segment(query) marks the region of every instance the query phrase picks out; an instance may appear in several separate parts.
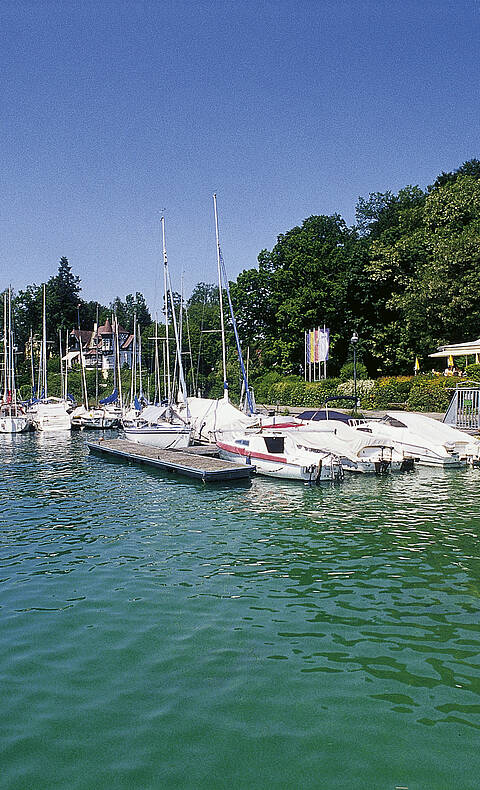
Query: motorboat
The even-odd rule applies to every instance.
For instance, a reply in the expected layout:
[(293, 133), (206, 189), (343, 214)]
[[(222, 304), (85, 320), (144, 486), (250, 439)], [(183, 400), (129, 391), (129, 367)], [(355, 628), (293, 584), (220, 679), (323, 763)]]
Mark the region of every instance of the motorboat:
[(402, 472), (412, 470), (414, 463), (414, 458), (406, 456), (402, 449), (396, 446), (394, 440), (385, 436), (379, 437), (359, 430), (357, 425), (360, 421), (349, 417), (341, 411), (326, 410), (312, 410), (301, 413), (297, 418), (309, 433), (310, 441), (323, 447), (328, 443), (340, 455), (345, 471), (367, 473)]
[(325, 425), (329, 424), (337, 426), (337, 432), (342, 433), (349, 429), (367, 436), (380, 443), (392, 443), (396, 450), (402, 453), (406, 460), (414, 460), (417, 464), (433, 467), (456, 468), (463, 467), (468, 464), (477, 465), (480, 461), (480, 442), (468, 434), (427, 416), (417, 413), (398, 411), (387, 412), (381, 419), (365, 419), (352, 417), (342, 412), (330, 409), (303, 411), (297, 418), (308, 424)]
[(103, 430), (112, 428), (119, 424), (121, 412), (117, 413), (104, 407), (99, 407), (87, 409), (83, 406), (80, 406), (72, 412), (71, 419), (72, 428), (80, 429), (99, 429)]
[(324, 450), (308, 444), (308, 438), (302, 436), (297, 427), (293, 429), (281, 426), (265, 427), (260, 426), (237, 431), (224, 431), (221, 438), (217, 438), (220, 457), (234, 462), (254, 465), (259, 474), (285, 479), (298, 480), (309, 483), (342, 480), (344, 475), (341, 461), (337, 455), (328, 449)]
[(144, 408), (139, 415), (130, 420), (126, 418), (121, 422), (126, 438), (131, 441), (160, 449), (183, 449), (188, 447), (191, 438), (192, 428), (171, 406), (155, 406), (151, 405)]
[(408, 412), (393, 411), (388, 413), (379, 420), (367, 420), (356, 427), (358, 431), (367, 432), (378, 438), (384, 437), (392, 439), (398, 448), (403, 450), (404, 454), (408, 457), (414, 458), (419, 465), (449, 468), (462, 467), (469, 465), (478, 465), (480, 461), (480, 441), (470, 435), (439, 421), (421, 414)]

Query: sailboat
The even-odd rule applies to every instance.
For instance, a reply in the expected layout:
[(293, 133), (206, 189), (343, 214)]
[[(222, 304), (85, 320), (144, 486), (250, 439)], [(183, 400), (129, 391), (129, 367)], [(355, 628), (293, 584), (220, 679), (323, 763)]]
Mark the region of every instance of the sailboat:
[(24, 409), (18, 402), (15, 381), (15, 366), (14, 361), (15, 351), (12, 326), (11, 291), (9, 287), (8, 294), (4, 293), (4, 335), (3, 339), (4, 349), (4, 379), (3, 398), (0, 404), (0, 433), (12, 434), (25, 432), (31, 428), (31, 421)]
[[(89, 407), (86, 378), (85, 359), (83, 352), (83, 345), (81, 331), (79, 325), (78, 330), (82, 379), (82, 392), (84, 403), (75, 410), (72, 415), (72, 426), (81, 429), (98, 429), (103, 430), (115, 427), (118, 423), (122, 413), (112, 405), (116, 402), (118, 393), (114, 381), (114, 393), (108, 398), (100, 402), (98, 406)], [(97, 306), (95, 348), (95, 363), (96, 383), (95, 402), (98, 402), (98, 347), (99, 343), (98, 322), (98, 304)], [(116, 355), (115, 353), (114, 376), (114, 380), (116, 376)]]
[(114, 354), (113, 377), (113, 390), (110, 395), (99, 401), (99, 407), (104, 408), (104, 416), (105, 420), (113, 420), (111, 427), (119, 426), (124, 412), (123, 405), (123, 400), (120, 359), (120, 349), (119, 328), (117, 316), (115, 313), (112, 319), (113, 331), (113, 346)]
[[(181, 398), (185, 406), (185, 416), (181, 416), (178, 410), (174, 407), (172, 397), (169, 366), (167, 361), (168, 379), (168, 403), (164, 406), (148, 406), (140, 411), (136, 408), (141, 404), (134, 402), (135, 412), (130, 419), (124, 418), (122, 424), (127, 440), (161, 449), (184, 449), (189, 445), (192, 431), (190, 423), (190, 415), (187, 400), (187, 394), (181, 355), (179, 335), (174, 304), (166, 250), (165, 231), (165, 218), (161, 218), (162, 228), (163, 254), (164, 270), (164, 288), (166, 323), (167, 351), (168, 353), (168, 304), (170, 303), (172, 314), (176, 348), (176, 359), (177, 363)], [(132, 375), (132, 398), (134, 388)], [(137, 362), (131, 362), (133, 367)]]
[[(216, 240), (216, 249), (221, 333), (222, 349), (223, 397), (218, 399), (195, 397), (189, 397), (187, 402), (195, 441), (202, 443), (215, 442), (225, 428), (238, 429), (245, 428), (254, 422), (255, 405), (252, 391), (249, 386), (231, 299), (226, 269), (220, 245), (218, 215), (216, 193), (213, 197)], [(231, 322), (233, 327), (238, 357), (243, 383), (242, 388), (245, 394), (245, 411), (241, 410), (232, 404), (229, 398), (226, 357), (225, 326), (223, 300), (223, 291), (225, 287), (227, 295)]]
[(39, 386), (41, 386), (41, 397), (39, 400), (35, 399), (27, 413), (30, 415), (35, 429), (41, 431), (71, 431), (71, 422), (70, 415), (67, 409), (69, 405), (64, 398), (48, 397), (47, 386), (47, 355), (46, 324), (46, 296), (45, 285), (43, 285), (43, 308), (42, 339), (40, 365)]

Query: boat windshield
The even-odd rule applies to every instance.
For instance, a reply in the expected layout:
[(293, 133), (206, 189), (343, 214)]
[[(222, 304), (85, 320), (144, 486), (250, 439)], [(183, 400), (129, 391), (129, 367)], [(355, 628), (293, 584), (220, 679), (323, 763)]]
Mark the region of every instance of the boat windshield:
[(317, 421), (331, 420), (338, 421), (349, 424), (351, 420), (351, 417), (345, 413), (329, 409), (323, 409), (319, 410), (311, 410), (305, 411), (298, 415), (298, 419), (302, 420)]
[(273, 437), (264, 437), (265, 444), (269, 453), (276, 454), (284, 452), (284, 444), (285, 438), (282, 436), (275, 436)]
[(380, 423), (388, 425), (392, 427), (402, 428), (406, 428), (407, 426), (399, 420), (391, 416), (387, 415), (384, 416), (384, 417), (380, 419)]

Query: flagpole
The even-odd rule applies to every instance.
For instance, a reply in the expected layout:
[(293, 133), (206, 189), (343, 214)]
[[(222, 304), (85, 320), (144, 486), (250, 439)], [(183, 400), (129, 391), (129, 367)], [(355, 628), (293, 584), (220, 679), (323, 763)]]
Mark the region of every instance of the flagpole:
[(305, 383), (307, 380), (307, 334), (305, 330), (304, 332), (304, 377)]

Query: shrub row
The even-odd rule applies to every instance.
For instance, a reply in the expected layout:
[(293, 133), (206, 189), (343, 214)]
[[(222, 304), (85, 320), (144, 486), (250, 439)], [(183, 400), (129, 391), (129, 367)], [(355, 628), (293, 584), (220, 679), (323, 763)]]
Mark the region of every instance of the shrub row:
[[(450, 401), (452, 391), (461, 379), (428, 374), (429, 375), (386, 377), (375, 380), (357, 380), (357, 394), (360, 399), (362, 408), (369, 409), (382, 409), (403, 408), (413, 411), (442, 412), (446, 410)], [(283, 378), (277, 374), (268, 374), (255, 382), (254, 386), (257, 403), (283, 406), (318, 407), (322, 405), (326, 397), (335, 394), (354, 395), (354, 380), (343, 382), (336, 377), (318, 382), (306, 382), (295, 376)], [(478, 368), (478, 380), (480, 380), (480, 366), (470, 366)]]

